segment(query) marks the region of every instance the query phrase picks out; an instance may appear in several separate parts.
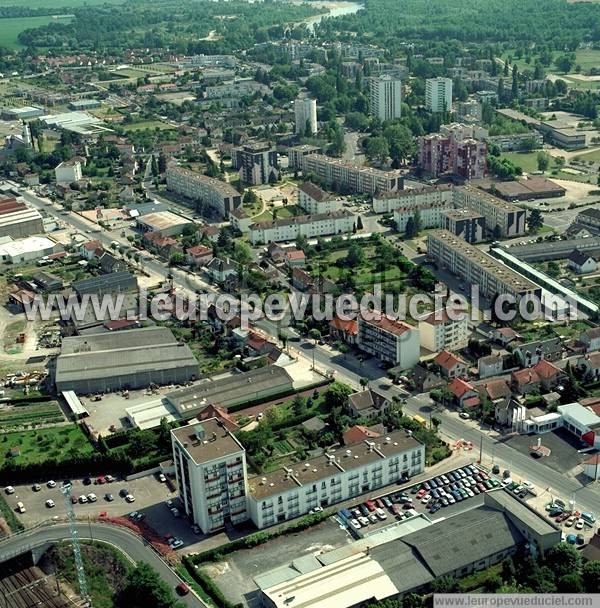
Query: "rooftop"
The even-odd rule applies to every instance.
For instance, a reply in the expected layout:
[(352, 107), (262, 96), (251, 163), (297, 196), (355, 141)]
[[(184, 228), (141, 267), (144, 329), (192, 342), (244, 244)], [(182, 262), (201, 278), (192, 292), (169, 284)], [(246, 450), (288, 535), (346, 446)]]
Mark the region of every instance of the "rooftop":
[(295, 469), (283, 467), (262, 477), (255, 477), (249, 480), (250, 493), (255, 500), (259, 500), (280, 494), (287, 491), (337, 475), (341, 472), (354, 469), (379, 460), (414, 449), (419, 448), (422, 444), (403, 430), (390, 433), (374, 441), (357, 443), (335, 450), (331, 450), (324, 454), (295, 465)]
[(233, 197), (241, 196), (239, 192), (231, 185), (225, 182), (179, 166), (171, 165), (168, 168), (168, 173), (180, 175), (204, 184), (220, 193), (222, 196)]
[(239, 454), (244, 451), (243, 447), (223, 425), (216, 417), (197, 423), (171, 430), (171, 434), (197, 465)]
[(191, 221), (181, 216), (169, 211), (161, 211), (154, 213), (149, 213), (137, 219), (139, 223), (149, 226), (154, 231), (159, 231), (178, 226), (184, 226), (190, 224)]
[(446, 230), (434, 230), (428, 234), (428, 239), (440, 242), (444, 247), (451, 247), (456, 252), (468, 259), (473, 263), (482, 268), (519, 292), (524, 291), (534, 291), (539, 289), (538, 285), (514, 271), (489, 255)]
[(277, 220), (258, 222), (251, 225), (250, 230), (256, 230), (269, 229), (300, 224), (307, 224), (334, 219), (348, 218), (353, 217), (352, 213), (345, 209), (325, 213), (321, 213), (309, 215), (304, 215), (281, 219)]

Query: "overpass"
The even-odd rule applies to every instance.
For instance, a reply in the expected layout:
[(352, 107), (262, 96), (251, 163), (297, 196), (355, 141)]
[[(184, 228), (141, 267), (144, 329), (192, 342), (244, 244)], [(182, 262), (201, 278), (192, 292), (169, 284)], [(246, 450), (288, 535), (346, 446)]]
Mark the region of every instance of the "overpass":
[[(125, 528), (115, 525), (93, 522), (75, 524), (80, 540), (90, 540), (104, 542), (113, 546), (118, 549), (128, 558), (135, 563), (145, 562), (158, 572), (162, 580), (167, 583), (172, 590), (183, 581), (170, 567), (154, 549), (149, 542)], [(0, 542), (0, 563), (12, 558), (31, 552), (36, 562), (43, 552), (53, 544), (63, 541), (70, 542), (71, 534), (69, 525), (65, 523), (46, 523), (32, 529), (8, 537)], [(181, 597), (179, 601), (190, 608), (208, 608), (208, 606), (191, 591), (187, 596)]]

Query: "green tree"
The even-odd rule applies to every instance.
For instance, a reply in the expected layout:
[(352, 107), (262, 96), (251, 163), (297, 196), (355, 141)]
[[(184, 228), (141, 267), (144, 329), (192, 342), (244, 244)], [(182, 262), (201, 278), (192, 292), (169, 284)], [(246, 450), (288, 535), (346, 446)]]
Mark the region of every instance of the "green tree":
[(433, 581), (431, 586), (434, 593), (451, 593), (455, 591), (457, 587), (457, 581), (454, 577), (449, 575), (445, 575), (437, 578)]
[(328, 409), (341, 408), (345, 407), (348, 397), (352, 393), (352, 389), (347, 385), (336, 381), (329, 386), (324, 397), (325, 403)]
[(577, 572), (573, 572), (560, 577), (557, 583), (557, 589), (559, 592), (570, 593), (582, 593), (584, 590), (584, 582), (581, 574)]
[(545, 561), (548, 567), (559, 577), (561, 577), (574, 572), (578, 572), (581, 566), (581, 554), (574, 546), (566, 543), (559, 543), (547, 551)]
[(582, 571), (582, 575), (584, 583), (584, 588), (587, 593), (600, 593), (600, 561), (588, 561), (583, 566)]
[(527, 218), (527, 222), (528, 228), (531, 233), (536, 233), (542, 228), (543, 224), (543, 218), (541, 213), (538, 209), (534, 209), (530, 211), (530, 212)]
[(549, 168), (550, 162), (550, 157), (546, 152), (540, 151), (537, 155), (537, 162), (538, 170), (544, 172)]
[(365, 259), (365, 255), (363, 250), (360, 245), (356, 242), (352, 242), (348, 250), (348, 253), (345, 259), (345, 263), (351, 268), (358, 268), (363, 264)]
[(365, 150), (367, 158), (372, 162), (382, 164), (389, 155), (390, 151), (387, 139), (382, 136), (377, 136), (375, 137), (370, 137), (366, 143)]
[(127, 576), (126, 584), (117, 597), (116, 604), (118, 608), (147, 608), (151, 606), (154, 608), (175, 608), (182, 605), (176, 601), (170, 588), (160, 577), (157, 572), (147, 564), (142, 562)]

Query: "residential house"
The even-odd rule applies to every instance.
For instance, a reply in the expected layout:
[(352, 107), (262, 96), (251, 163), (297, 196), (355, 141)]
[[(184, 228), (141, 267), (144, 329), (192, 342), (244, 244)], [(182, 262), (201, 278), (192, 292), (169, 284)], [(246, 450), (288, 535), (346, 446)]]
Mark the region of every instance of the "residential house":
[(577, 367), (588, 382), (597, 382), (600, 378), (600, 352), (590, 352), (577, 361)]
[(498, 355), (491, 355), (489, 356), (478, 358), (478, 373), (480, 378), (486, 378), (502, 374), (503, 368), (503, 358)]
[(592, 256), (577, 249), (574, 249), (568, 257), (568, 267), (579, 274), (585, 274), (597, 271), (597, 265), (596, 261)]
[(514, 348), (513, 352), (522, 366), (527, 367), (538, 364), (541, 360), (554, 361), (562, 359), (563, 351), (563, 346), (560, 338), (553, 338), (545, 340), (531, 342), (521, 344)]
[(378, 417), (388, 409), (390, 402), (387, 397), (371, 389), (367, 389), (362, 391), (351, 394), (348, 398), (347, 409), (350, 415), (356, 418), (363, 418), (372, 419)]
[(375, 439), (381, 436), (381, 434), (369, 427), (361, 425), (354, 425), (346, 430), (343, 434), (343, 441), (344, 445), (353, 445), (361, 443), (367, 440)]
[(276, 264), (283, 263), (285, 259), (285, 254), (286, 250), (282, 246), (275, 242), (271, 242), (267, 247), (267, 253), (272, 262)]
[(507, 398), (499, 400), (495, 404), (495, 419), (498, 424), (504, 427), (509, 427), (513, 429), (519, 428), (523, 420), (527, 417), (528, 413), (527, 408), (513, 399)]
[(150, 232), (145, 234), (143, 238), (145, 243), (149, 246), (149, 248), (155, 251), (163, 258), (168, 260), (174, 253), (182, 253), (182, 249), (178, 241), (174, 238), (170, 236), (164, 236), (159, 232)]
[(585, 348), (586, 352), (590, 352), (600, 350), (600, 327), (596, 327), (585, 330), (581, 333), (578, 340)]
[(243, 207), (238, 207), (229, 211), (229, 218), (232, 226), (236, 229), (243, 234), (247, 234), (250, 230), (250, 226), (253, 222), (251, 217), (241, 208)]
[(211, 242), (217, 242), (219, 237), (220, 229), (217, 225), (209, 225), (202, 228), (200, 232), (201, 238), (209, 240)]
[(226, 409), (214, 404), (209, 404), (195, 417), (200, 421), (216, 418), (225, 429), (232, 433), (237, 432), (240, 428), (231, 415), (226, 410)]
[(83, 243), (79, 246), (78, 252), (80, 256), (89, 261), (96, 257), (100, 257), (103, 251), (103, 247), (100, 241), (96, 240), (91, 240)]
[(434, 358), (433, 362), (440, 371), (443, 376), (449, 378), (454, 378), (466, 376), (467, 370), (467, 366), (465, 362), (458, 357), (448, 351), (443, 350)]
[(339, 341), (348, 345), (355, 346), (357, 342), (358, 332), (358, 322), (356, 319), (344, 320), (336, 316), (329, 323), (330, 336), (333, 341)]
[(537, 389), (552, 390), (558, 386), (564, 374), (561, 370), (549, 361), (542, 359), (532, 367), (516, 371), (511, 374), (511, 383), (514, 391), (519, 393), (526, 394)]
[(335, 288), (335, 283), (326, 278), (322, 277), (314, 278), (308, 273), (302, 269), (297, 267), (292, 269), (292, 284), (293, 288), (299, 291), (314, 294), (332, 293)]
[(123, 260), (117, 258), (109, 252), (104, 251), (98, 258), (98, 261), (100, 269), (103, 274), (108, 274), (118, 272), (123, 272), (127, 270), (127, 263)]
[(449, 390), (453, 396), (455, 401), (460, 408), (474, 408), (480, 404), (479, 394), (473, 385), (459, 378), (454, 378), (448, 386)]
[(502, 327), (494, 330), (492, 334), (492, 338), (503, 346), (507, 346), (511, 342), (521, 339), (521, 336), (513, 329), (509, 327)]
[(213, 258), (213, 253), (212, 248), (207, 247), (203, 245), (197, 245), (192, 247), (191, 247), (186, 250), (186, 262), (191, 266), (206, 266)]
[(409, 378), (414, 386), (415, 391), (419, 393), (428, 392), (435, 388), (438, 388), (445, 385), (446, 381), (438, 374), (420, 365), (416, 365), (409, 374)]
[(290, 268), (298, 267), (303, 268), (306, 264), (306, 257), (303, 251), (295, 249), (291, 249), (286, 251), (284, 257), (286, 265)]
[(220, 258), (214, 257), (209, 263), (206, 268), (213, 281), (217, 283), (225, 283), (228, 277), (237, 277), (237, 271), (235, 263), (228, 259), (224, 260)]
[(502, 379), (494, 379), (477, 386), (481, 394), (485, 395), (493, 404), (512, 397), (512, 392), (506, 380)]

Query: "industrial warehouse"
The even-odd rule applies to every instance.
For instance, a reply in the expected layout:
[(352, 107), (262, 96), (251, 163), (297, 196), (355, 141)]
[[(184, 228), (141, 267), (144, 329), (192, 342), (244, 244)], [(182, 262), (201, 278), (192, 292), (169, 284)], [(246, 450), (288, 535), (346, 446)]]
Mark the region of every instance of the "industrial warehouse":
[(71, 390), (79, 394), (99, 393), (127, 389), (143, 388), (153, 384), (162, 384), (181, 383), (193, 380), (198, 376), (198, 364), (189, 346), (178, 342), (168, 328), (150, 327), (113, 333), (94, 334), (86, 336), (68, 337), (63, 340), (61, 352), (56, 361), (56, 389), (60, 392)]

